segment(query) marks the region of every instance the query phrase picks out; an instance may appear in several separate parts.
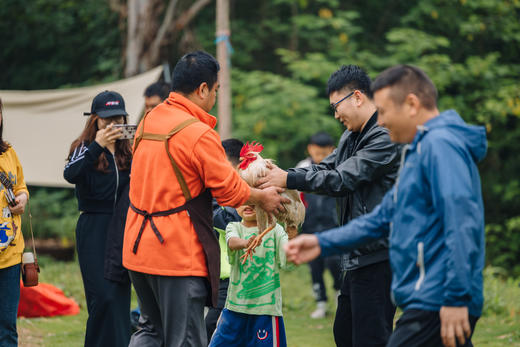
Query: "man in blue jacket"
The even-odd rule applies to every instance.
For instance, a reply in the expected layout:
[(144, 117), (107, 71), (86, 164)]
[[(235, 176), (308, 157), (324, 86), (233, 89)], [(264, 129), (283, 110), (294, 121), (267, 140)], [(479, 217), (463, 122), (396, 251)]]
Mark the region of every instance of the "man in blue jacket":
[(484, 228), (484, 215), (480, 181), (476, 163), (484, 158), (487, 146), (485, 128), (467, 125), (454, 110), (439, 113), (436, 104), (437, 92), (433, 83), (421, 69), (406, 65), (400, 65), (385, 70), (373, 83), (374, 100), (379, 112), (378, 123), (389, 129), (391, 141), (408, 144), (403, 148), (399, 176), (394, 186), (372, 212), (355, 219), (346, 225), (317, 235), (302, 235), (289, 242), (286, 248), (288, 259), (298, 264), (312, 260), (319, 255), (328, 256), (356, 248), (374, 239), (388, 236), (390, 241), (390, 260), (392, 272), (392, 295), (396, 304), (405, 311), (399, 320), (387, 346), (472, 346), (470, 338), (483, 306)]

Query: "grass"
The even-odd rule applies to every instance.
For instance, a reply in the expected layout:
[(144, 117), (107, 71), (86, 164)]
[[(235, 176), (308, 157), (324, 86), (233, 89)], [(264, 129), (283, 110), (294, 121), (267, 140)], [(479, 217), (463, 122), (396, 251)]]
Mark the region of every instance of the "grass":
[[(21, 347), (43, 346), (58, 347), (74, 347), (83, 345), (85, 324), (87, 317), (85, 300), (79, 266), (74, 262), (66, 263), (54, 262), (49, 259), (40, 259), (42, 269), (41, 281), (54, 284), (63, 290), (67, 296), (71, 296), (80, 304), (81, 310), (79, 315), (73, 316), (48, 318), (18, 319), (19, 343)], [(519, 280), (506, 279), (499, 269), (489, 267), (485, 272), (485, 315), (479, 320), (473, 339), (474, 346), (520, 346), (520, 295)], [(310, 274), (307, 266), (300, 266), (291, 271), (282, 273), (284, 319), (289, 347), (319, 346), (323, 347), (334, 346), (332, 333), (333, 313), (322, 319), (312, 319), (308, 317), (315, 307), (311, 291)], [(329, 296), (329, 312), (335, 312), (335, 305), (331, 278), (327, 272), (326, 279)], [(132, 303), (135, 307), (135, 296)]]

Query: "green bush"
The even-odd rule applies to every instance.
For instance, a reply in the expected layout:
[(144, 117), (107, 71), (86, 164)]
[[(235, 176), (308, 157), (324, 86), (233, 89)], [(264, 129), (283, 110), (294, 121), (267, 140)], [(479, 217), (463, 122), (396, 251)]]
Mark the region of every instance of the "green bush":
[(326, 131), (338, 140), (342, 130), (339, 122), (335, 120), (328, 105), (328, 99), (318, 97), (318, 91), (314, 88), (285, 77), (266, 72), (258, 71), (243, 72), (237, 69), (233, 71), (233, 136), (238, 138), (245, 142), (255, 140), (261, 142), (264, 146), (266, 151), (261, 154), (266, 158), (275, 159), (279, 166), (283, 168), (293, 167), (299, 161), (306, 157), (306, 146), (311, 135), (318, 131)]
[(501, 315), (508, 314), (513, 316), (520, 312), (520, 305), (517, 299), (518, 295), (520, 279), (515, 279), (511, 277), (507, 277), (508, 273), (505, 269), (494, 266), (489, 266), (484, 269), (484, 302), (483, 315), (487, 316), (494, 315)]
[(486, 257), (488, 263), (502, 268), (506, 270), (514, 276), (520, 276), (520, 217), (515, 217), (505, 221), (503, 224), (488, 224), (486, 227)]
[[(30, 196), (30, 205), (32, 216), (32, 225), (35, 238), (44, 239), (52, 238), (61, 240), (65, 244), (72, 242), (75, 238), (75, 227), (79, 214), (77, 206), (77, 202), (72, 189), (62, 188), (53, 188), (29, 187)], [(29, 215), (27, 207), (26, 211), (22, 219), (22, 229), (27, 240), (30, 236), (29, 219)]]

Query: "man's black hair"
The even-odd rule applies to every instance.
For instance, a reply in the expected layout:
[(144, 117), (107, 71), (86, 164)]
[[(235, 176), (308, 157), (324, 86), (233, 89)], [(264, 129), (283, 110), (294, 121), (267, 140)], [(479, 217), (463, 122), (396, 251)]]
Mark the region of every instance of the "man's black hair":
[(225, 151), (226, 155), (228, 159), (232, 164), (236, 166), (240, 163), (240, 152), (244, 144), (243, 142), (237, 139), (233, 138), (229, 139), (227, 139), (222, 141), (222, 145)]
[(309, 144), (313, 144), (322, 147), (327, 147), (334, 146), (334, 141), (330, 135), (327, 133), (322, 131), (316, 133), (312, 135), (309, 141)]
[(334, 92), (346, 89), (350, 91), (358, 90), (371, 98), (371, 94), (370, 87), (371, 81), (369, 77), (363, 69), (356, 65), (343, 65), (340, 69), (331, 74), (328, 81), (327, 86), (327, 95), (330, 96)]
[(168, 96), (170, 92), (171, 88), (170, 84), (163, 82), (159, 81), (151, 84), (146, 88), (144, 92), (144, 96), (147, 97), (158, 96), (161, 100), (165, 100)]
[(220, 68), (218, 61), (211, 55), (203, 51), (196, 51), (184, 55), (177, 63), (172, 74), (172, 91), (179, 92), (185, 94), (189, 94), (196, 90), (205, 81), (210, 89), (211, 89), (217, 81), (218, 76), (218, 72)]
[(392, 87), (389, 95), (396, 104), (401, 105), (404, 101), (407, 95), (412, 94), (416, 95), (420, 102), (426, 109), (431, 110), (436, 107), (437, 99), (437, 91), (434, 84), (424, 71), (416, 67), (408, 65), (397, 65), (383, 71), (373, 82), (371, 88), (372, 93), (387, 87)]

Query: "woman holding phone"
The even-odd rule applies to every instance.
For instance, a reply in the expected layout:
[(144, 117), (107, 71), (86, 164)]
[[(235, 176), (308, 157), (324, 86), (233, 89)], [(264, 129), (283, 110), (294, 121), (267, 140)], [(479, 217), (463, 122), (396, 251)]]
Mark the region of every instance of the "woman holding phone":
[(90, 112), (84, 114), (90, 116), (82, 133), (71, 145), (67, 163), (64, 170), (64, 178), (75, 186), (75, 191), (81, 213), (76, 228), (76, 244), (89, 315), (86, 328), (85, 346), (108, 346), (112, 347), (127, 346), (130, 338), (129, 310), (130, 306), (130, 283), (126, 281), (114, 281), (105, 278), (104, 274), (107, 240), (107, 231), (115, 210), (116, 205), (129, 181), (132, 153), (129, 139), (122, 140), (122, 129), (114, 125), (127, 123), (127, 114), (124, 101), (121, 95), (112, 91), (106, 91), (97, 95), (93, 100)]
[(24, 179), (22, 167), (16, 153), (10, 144), (2, 139), (3, 125), (2, 102), (0, 98), (0, 171), (4, 173), (11, 182), (13, 187), (14, 201), (10, 203), (6, 196), (6, 187), (0, 184), (0, 208), (2, 209), (0, 221), (0, 292), (1, 296), (0, 303), (0, 345), (8, 347), (18, 345), (17, 340), (16, 320), (20, 295), (20, 274), (24, 241), (21, 229), (21, 216), (24, 212), (28, 197), (28, 191)]

